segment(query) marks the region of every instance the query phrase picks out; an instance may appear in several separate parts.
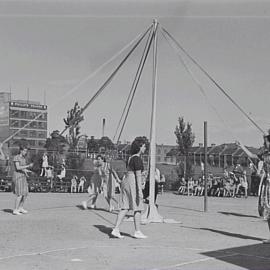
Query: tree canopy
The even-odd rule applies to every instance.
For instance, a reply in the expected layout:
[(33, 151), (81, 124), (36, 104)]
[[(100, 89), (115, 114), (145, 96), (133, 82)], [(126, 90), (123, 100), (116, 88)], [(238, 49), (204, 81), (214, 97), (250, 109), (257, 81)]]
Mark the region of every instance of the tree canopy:
[(195, 140), (195, 136), (193, 132), (192, 131), (192, 124), (188, 122), (187, 123), (185, 122), (183, 117), (179, 117), (178, 119), (178, 123), (175, 129), (175, 134), (177, 139), (176, 141), (178, 145), (178, 150), (177, 157), (179, 164), (178, 173), (179, 177), (185, 176), (190, 176), (192, 172), (193, 168), (192, 167), (192, 163), (189, 158), (188, 154), (189, 150), (192, 146)]

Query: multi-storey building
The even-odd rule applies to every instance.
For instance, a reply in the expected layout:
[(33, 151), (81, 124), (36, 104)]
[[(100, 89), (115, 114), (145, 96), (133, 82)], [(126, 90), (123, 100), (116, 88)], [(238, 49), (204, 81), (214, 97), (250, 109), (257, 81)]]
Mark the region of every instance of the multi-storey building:
[(11, 100), (11, 94), (3, 92), (0, 95), (0, 140), (3, 141), (8, 138), (12, 137), (8, 142), (10, 148), (15, 147), (15, 141), (22, 139), (26, 139), (28, 142), (32, 150), (38, 150), (44, 148), (47, 136), (47, 106), (34, 101), (18, 100)]

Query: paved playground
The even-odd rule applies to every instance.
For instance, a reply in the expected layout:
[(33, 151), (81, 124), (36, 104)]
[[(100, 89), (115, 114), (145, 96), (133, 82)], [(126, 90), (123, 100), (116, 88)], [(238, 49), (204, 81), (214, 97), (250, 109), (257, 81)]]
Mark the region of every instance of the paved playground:
[(269, 236), (266, 222), (257, 216), (257, 198), (251, 196), (247, 199), (241, 198), (208, 198), (208, 213), (203, 213), (203, 197), (193, 197), (181, 196), (170, 193), (165, 193), (158, 198), (159, 212), (164, 218), (182, 222), (143, 225), (142, 230), (149, 238), (141, 241), (132, 237), (133, 231), (133, 223), (126, 221), (121, 228), (125, 239), (110, 238), (110, 232), (116, 218), (116, 213), (110, 213), (102, 209), (107, 207), (104, 200), (101, 196), (97, 203), (98, 210), (82, 210), (79, 206), (80, 202), (87, 197), (87, 194), (45, 193), (31, 193), (26, 205), (29, 214), (21, 216), (15, 216), (11, 213), (15, 197), (10, 193), (0, 193), (0, 219), (1, 223), (0, 230), (1, 239), (0, 244), (0, 270), (6, 270), (59, 269), (63, 270), (110, 269), (121, 270), (128, 269), (132, 270), (147, 269), (205, 269), (270, 269), (270, 245), (261, 245), (261, 240)]

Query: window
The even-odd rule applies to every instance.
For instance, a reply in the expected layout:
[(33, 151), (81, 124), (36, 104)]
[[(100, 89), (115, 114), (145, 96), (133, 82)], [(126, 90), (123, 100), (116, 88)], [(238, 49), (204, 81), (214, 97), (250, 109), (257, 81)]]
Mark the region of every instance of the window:
[(28, 137), (28, 131), (26, 130), (21, 130), (18, 135), (19, 136), (24, 137)]
[(27, 123), (28, 122), (23, 120), (21, 121), (20, 122), (20, 127), (24, 127)]
[(37, 137), (37, 133), (34, 129), (34, 131), (29, 131), (29, 136), (31, 137), (35, 137), (33, 138)]
[(19, 111), (15, 110), (10, 110), (10, 117), (13, 118), (18, 118), (19, 116)]
[(37, 122), (35, 121), (34, 121), (30, 123), (29, 127), (34, 128), (38, 128)]
[(11, 120), (10, 126), (13, 127), (19, 127), (19, 121), (17, 120)]
[(34, 119), (36, 117), (36, 113), (34, 112), (28, 112), (28, 118), (30, 119)]
[(41, 129), (46, 129), (46, 123), (44, 122), (37, 122), (38, 128)]
[(38, 141), (38, 146), (40, 147), (44, 147), (45, 143), (45, 141), (41, 140)]
[(46, 138), (46, 132), (39, 131), (38, 134), (38, 138)]
[[(43, 113), (37, 118), (40, 120), (47, 120), (47, 113)], [(40, 114), (39, 112), (38, 114)]]
[(27, 111), (20, 111), (20, 117), (26, 119), (27, 117)]
[(38, 128), (41, 129), (47, 129), (47, 123), (45, 122), (38, 122)]
[(35, 146), (36, 145), (36, 141), (34, 140), (28, 140), (30, 146)]

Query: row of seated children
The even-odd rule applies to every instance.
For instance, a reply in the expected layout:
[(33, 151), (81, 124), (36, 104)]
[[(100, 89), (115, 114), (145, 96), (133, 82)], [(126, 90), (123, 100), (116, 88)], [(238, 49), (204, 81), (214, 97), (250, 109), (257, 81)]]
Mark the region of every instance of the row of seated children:
[(70, 192), (73, 193), (80, 192), (84, 192), (84, 186), (86, 182), (86, 178), (83, 176), (82, 175), (78, 181), (78, 177), (75, 175), (74, 174), (71, 180), (71, 187)]
[[(247, 179), (245, 173), (243, 176), (237, 177), (234, 173), (230, 173), (228, 177), (215, 177), (211, 175), (208, 177), (207, 186), (207, 192), (208, 196), (227, 197), (234, 197), (239, 196), (243, 188), (245, 197), (247, 197), (248, 187)], [(204, 195), (205, 186), (203, 176), (198, 179), (194, 179), (190, 177), (187, 182), (184, 178), (181, 179), (180, 186), (177, 192), (178, 194), (200, 196)]]

